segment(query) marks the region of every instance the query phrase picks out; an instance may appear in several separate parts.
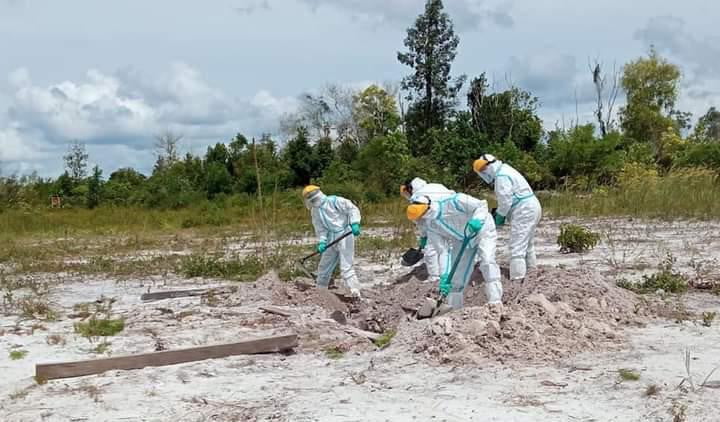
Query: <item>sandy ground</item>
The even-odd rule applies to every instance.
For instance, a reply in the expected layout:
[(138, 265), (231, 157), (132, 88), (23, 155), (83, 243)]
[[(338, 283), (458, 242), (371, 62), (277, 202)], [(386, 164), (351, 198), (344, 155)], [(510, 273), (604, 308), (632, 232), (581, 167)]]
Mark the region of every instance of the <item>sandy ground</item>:
[[(19, 321), (16, 316), (0, 317), (0, 372), (0, 419), (4, 421), (537, 421), (672, 421), (675, 414), (685, 413), (687, 421), (715, 421), (720, 407), (720, 397), (713, 381), (720, 380), (720, 371), (709, 378), (708, 386), (699, 386), (720, 362), (717, 352), (720, 341), (720, 321), (707, 328), (697, 321), (679, 321), (644, 317), (642, 323), (613, 328), (612, 340), (597, 339), (598, 348), (534, 362), (482, 353), (471, 363), (441, 362), (416, 352), (401, 331), (390, 346), (381, 350), (361, 336), (349, 334), (327, 316), (331, 310), (352, 307), (330, 294), (318, 298), (267, 287), (263, 282), (238, 285), (240, 291), (209, 300), (196, 297), (142, 303), (142, 292), (228, 285), (222, 280), (188, 280), (171, 276), (125, 280), (61, 277), (61, 283), (51, 289), (51, 302), (64, 311), (57, 322)], [(567, 221), (544, 221), (538, 232), (539, 261), (547, 266), (594, 271), (612, 281), (621, 278), (633, 279), (653, 269), (670, 251), (677, 259), (677, 268), (693, 277), (714, 278), (720, 253), (720, 223), (624, 221), (596, 221), (589, 225), (606, 236), (597, 248), (586, 255), (561, 255), (555, 243), (559, 224)], [(294, 355), (243, 356), (133, 371), (113, 371), (94, 376), (52, 381), (39, 386), (33, 379), (35, 364), (86, 359), (230, 342), (269, 334), (298, 332), (302, 343)], [(98, 355), (96, 345), (74, 333), (73, 304), (94, 301), (101, 297), (114, 297), (112, 314), (126, 319), (126, 330), (109, 340), (108, 350)], [(398, 279), (409, 271), (392, 260), (361, 259), (357, 262), (359, 275), (372, 297), (371, 286)], [(720, 297), (695, 291), (678, 300), (690, 312), (720, 311)], [(283, 305), (294, 314), (291, 318), (265, 314), (257, 308), (270, 303)], [(627, 368), (640, 373), (638, 381), (622, 381), (617, 370)], [(330, 359), (323, 350), (334, 345), (347, 351), (340, 359)], [(689, 349), (694, 388), (686, 380), (684, 352)], [(499, 261), (506, 264), (506, 229), (500, 232)], [(420, 334), (431, 328), (433, 321), (411, 323)], [(16, 361), (8, 357), (11, 350), (26, 350), (28, 356)], [(657, 394), (645, 396), (650, 385), (659, 387)], [(372, 309), (361, 309), (355, 318), (361, 318)]]

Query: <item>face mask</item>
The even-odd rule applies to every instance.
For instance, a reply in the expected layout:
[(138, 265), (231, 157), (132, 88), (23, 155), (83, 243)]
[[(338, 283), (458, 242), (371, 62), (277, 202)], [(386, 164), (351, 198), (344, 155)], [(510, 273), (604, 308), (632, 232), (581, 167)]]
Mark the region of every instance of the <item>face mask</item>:
[(486, 183), (488, 184), (492, 184), (493, 182), (493, 176), (489, 173), (487, 171), (483, 171), (479, 173), (479, 177)]

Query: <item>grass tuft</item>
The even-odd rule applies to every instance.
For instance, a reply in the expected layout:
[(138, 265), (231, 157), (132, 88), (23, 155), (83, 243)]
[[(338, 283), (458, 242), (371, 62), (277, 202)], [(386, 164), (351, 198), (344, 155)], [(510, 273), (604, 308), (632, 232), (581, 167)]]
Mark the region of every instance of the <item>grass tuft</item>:
[(329, 358), (335, 360), (341, 359), (344, 355), (345, 353), (340, 347), (336, 346), (332, 346), (325, 349), (325, 355)]
[(12, 360), (20, 360), (26, 357), (27, 356), (29, 352), (25, 350), (14, 350), (9, 353), (9, 358)]
[(92, 317), (86, 322), (81, 322), (74, 325), (75, 332), (86, 338), (103, 337), (113, 336), (124, 330), (125, 324), (123, 319), (99, 319)]
[(640, 378), (640, 373), (636, 371), (628, 369), (619, 369), (618, 372), (619, 375), (622, 381), (638, 381)]
[(600, 240), (600, 236), (596, 233), (582, 226), (570, 224), (564, 224), (560, 226), (560, 233), (557, 239), (557, 243), (560, 247), (560, 253), (580, 253), (588, 251), (594, 248)]
[(374, 343), (378, 348), (382, 349), (388, 346), (391, 342), (391, 341), (396, 334), (396, 331), (392, 330), (388, 330), (380, 337), (375, 340), (374, 339)]

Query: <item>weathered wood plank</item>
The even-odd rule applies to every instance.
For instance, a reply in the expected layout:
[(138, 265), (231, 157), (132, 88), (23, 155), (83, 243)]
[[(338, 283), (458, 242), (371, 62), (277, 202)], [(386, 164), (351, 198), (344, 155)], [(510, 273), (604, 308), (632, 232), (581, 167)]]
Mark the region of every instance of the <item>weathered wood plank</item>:
[(270, 306), (264, 306), (259, 309), (267, 313), (279, 315), (285, 317), (289, 317), (293, 316), (293, 313), (276, 307)]
[(264, 338), (234, 343), (158, 352), (118, 357), (71, 362), (44, 364), (36, 364), (36, 378), (42, 380), (46, 380), (75, 377), (96, 374), (111, 370), (129, 370), (150, 367), (171, 365), (188, 362), (220, 358), (236, 355), (285, 352), (294, 348), (299, 344), (296, 334)]
[(217, 288), (194, 289), (186, 290), (181, 290), (158, 292), (148, 293), (141, 295), (141, 300), (145, 302), (155, 301), (175, 298), (186, 297), (201, 296), (208, 293), (213, 293), (217, 294), (230, 293), (233, 291), (234, 287), (219, 287)]

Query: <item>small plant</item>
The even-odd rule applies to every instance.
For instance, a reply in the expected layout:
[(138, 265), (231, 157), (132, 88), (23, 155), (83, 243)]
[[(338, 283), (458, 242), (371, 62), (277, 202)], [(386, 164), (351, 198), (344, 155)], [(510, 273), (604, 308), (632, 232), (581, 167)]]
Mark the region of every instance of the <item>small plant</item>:
[(344, 355), (345, 353), (340, 347), (336, 346), (332, 346), (334, 347), (329, 347), (325, 349), (325, 355), (329, 358), (334, 360), (341, 359)]
[(656, 384), (652, 384), (647, 386), (645, 391), (644, 394), (646, 397), (650, 397), (658, 395), (660, 391), (660, 387)]
[(213, 256), (196, 255), (185, 258), (181, 263), (179, 270), (187, 277), (216, 277), (233, 280), (244, 281), (254, 281), (268, 269), (261, 259), (255, 255), (248, 256), (243, 259), (230, 259), (226, 260)]
[(673, 405), (670, 412), (673, 418), (672, 421), (675, 422), (686, 422), (687, 418), (686, 414), (687, 406), (683, 404), (673, 403)]
[(620, 287), (625, 288), (641, 294), (652, 293), (660, 290), (666, 293), (678, 294), (686, 292), (688, 288), (688, 281), (683, 275), (674, 271), (674, 265), (676, 260), (669, 252), (666, 257), (660, 264), (657, 272), (651, 275), (644, 275), (642, 281), (637, 283), (631, 283), (626, 280), (622, 280), (616, 283)]
[(598, 243), (600, 239), (600, 235), (586, 228), (578, 225), (568, 224), (564, 224), (560, 226), (560, 233), (557, 239), (557, 243), (560, 247), (560, 253), (580, 253), (588, 251), (594, 248)]
[(378, 348), (382, 349), (388, 346), (390, 343), (392, 339), (396, 334), (396, 331), (392, 330), (388, 330), (381, 336), (375, 340), (374, 339), (374, 343)]
[(92, 317), (86, 322), (81, 322), (74, 325), (75, 332), (86, 338), (103, 337), (113, 336), (124, 330), (124, 319), (97, 319), (96, 317)]
[(716, 312), (703, 312), (702, 315), (702, 325), (706, 327), (711, 327), (712, 323), (714, 320), (717, 314)]
[(14, 350), (9, 353), (10, 360), (20, 360), (26, 357), (28, 353), (28, 351), (24, 350)]
[(53, 335), (48, 335), (46, 338), (46, 343), (49, 345), (65, 345), (66, 343), (65, 339), (60, 335), (56, 334), (51, 334)]
[(52, 309), (47, 301), (42, 299), (26, 297), (18, 301), (18, 305), (20, 309), (21, 316), (31, 319), (41, 319), (47, 321), (53, 321), (57, 319), (57, 313)]
[(106, 353), (111, 345), (111, 343), (106, 341), (104, 341), (100, 343), (92, 350), (93, 353), (98, 354), (102, 354)]
[(628, 369), (619, 369), (618, 372), (619, 375), (622, 381), (638, 381), (640, 378), (640, 373), (636, 371)]

